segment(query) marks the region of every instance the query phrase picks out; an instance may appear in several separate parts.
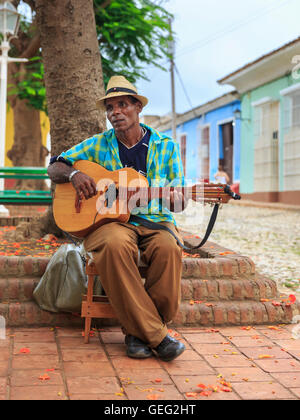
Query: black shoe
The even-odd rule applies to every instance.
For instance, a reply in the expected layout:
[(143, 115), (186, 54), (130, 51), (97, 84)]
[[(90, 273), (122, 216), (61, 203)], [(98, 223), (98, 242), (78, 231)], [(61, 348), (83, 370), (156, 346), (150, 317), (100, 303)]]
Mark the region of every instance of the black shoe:
[(142, 341), (138, 338), (135, 337), (131, 335), (126, 335), (125, 339), (125, 343), (127, 346), (126, 352), (128, 357), (139, 359), (143, 359), (151, 357), (153, 354), (150, 348)]
[(184, 344), (172, 337), (168, 335), (162, 340), (162, 341), (154, 350), (157, 354), (160, 359), (164, 361), (171, 361), (178, 357), (178, 356), (182, 354), (185, 349), (185, 348)]

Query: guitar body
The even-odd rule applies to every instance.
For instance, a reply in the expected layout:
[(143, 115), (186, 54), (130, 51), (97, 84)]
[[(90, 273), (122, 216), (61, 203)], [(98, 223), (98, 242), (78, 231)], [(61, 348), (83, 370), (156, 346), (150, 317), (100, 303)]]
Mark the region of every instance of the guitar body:
[[(129, 186), (133, 188), (148, 188), (148, 180), (132, 168), (125, 168), (115, 171), (109, 171), (98, 164), (90, 161), (81, 160), (74, 164), (74, 168), (79, 170), (93, 178), (97, 186), (98, 194), (87, 200), (83, 197), (80, 208), (80, 212), (76, 211), (75, 203), (77, 195), (72, 183), (57, 184), (54, 195), (53, 206), (53, 212), (56, 223), (58, 227), (78, 237), (84, 237), (99, 227), (106, 223), (119, 221), (124, 223), (128, 221), (130, 216), (126, 200), (119, 199), (118, 194), (119, 190), (123, 188), (127, 190)], [(110, 191), (109, 199), (106, 191)]]

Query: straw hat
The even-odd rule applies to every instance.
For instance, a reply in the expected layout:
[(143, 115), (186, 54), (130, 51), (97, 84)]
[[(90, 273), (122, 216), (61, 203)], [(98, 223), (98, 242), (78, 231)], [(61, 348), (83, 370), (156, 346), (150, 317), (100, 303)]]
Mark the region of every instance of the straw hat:
[(139, 95), (136, 88), (123, 76), (112, 76), (109, 81), (107, 86), (106, 95), (98, 100), (96, 103), (98, 107), (103, 110), (104, 104), (105, 99), (112, 98), (112, 97), (128, 95), (133, 96), (137, 99), (142, 103), (143, 107), (147, 105), (148, 101), (146, 97)]

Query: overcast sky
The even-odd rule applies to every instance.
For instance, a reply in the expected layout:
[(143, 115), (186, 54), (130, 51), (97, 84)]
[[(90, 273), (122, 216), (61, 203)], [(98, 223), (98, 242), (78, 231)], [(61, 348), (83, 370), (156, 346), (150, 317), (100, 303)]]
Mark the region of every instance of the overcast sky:
[[(236, 70), (246, 64), (300, 36), (300, 0), (168, 0), (163, 3), (164, 7), (172, 12), (175, 16), (173, 28), (176, 33), (176, 57), (175, 62), (182, 80), (181, 84), (178, 74), (175, 72), (176, 88), (176, 112), (181, 113), (215, 98), (233, 89), (229, 86), (224, 87), (218, 85), (217, 80)], [(139, 92), (149, 98), (149, 104), (144, 110), (143, 115), (165, 115), (171, 111), (171, 90), (170, 73), (149, 67), (146, 72), (150, 82), (140, 81), (137, 85)], [(165, 63), (168, 69), (170, 64)]]

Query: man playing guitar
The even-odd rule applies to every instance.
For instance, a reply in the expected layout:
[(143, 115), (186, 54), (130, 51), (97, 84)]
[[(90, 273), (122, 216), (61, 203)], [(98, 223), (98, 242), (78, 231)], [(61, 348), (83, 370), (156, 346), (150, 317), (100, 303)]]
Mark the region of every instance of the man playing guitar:
[[(166, 231), (150, 229), (129, 219), (128, 223), (112, 222), (103, 225), (85, 237), (84, 245), (87, 252), (92, 252), (95, 264), (101, 277), (101, 283), (123, 328), (128, 356), (134, 358), (148, 358), (154, 354), (164, 361), (171, 361), (180, 355), (186, 349), (182, 343), (169, 335), (167, 325), (174, 317), (179, 307), (182, 264), (182, 251), (173, 236)], [(71, 182), (80, 200), (93, 198), (97, 193), (97, 187), (94, 179), (84, 173), (73, 168), (73, 164), (79, 160), (88, 160), (99, 164), (111, 172), (126, 167), (133, 168), (146, 177), (150, 185), (154, 179), (157, 186), (169, 185), (184, 186), (184, 177), (178, 144), (171, 138), (139, 122), (139, 114), (148, 102), (147, 98), (138, 94), (136, 88), (122, 76), (113, 76), (108, 83), (106, 95), (97, 102), (98, 107), (106, 109), (107, 117), (113, 128), (90, 138), (51, 159), (48, 171), (50, 179), (57, 184)], [(156, 199), (151, 201), (146, 209), (138, 215), (144, 219), (163, 224), (179, 236), (174, 217), (172, 212), (186, 208), (187, 200), (182, 193), (174, 188), (164, 199), (164, 207), (161, 200)], [(144, 286), (141, 280), (138, 268), (138, 259), (139, 251), (141, 259), (148, 267)]]

